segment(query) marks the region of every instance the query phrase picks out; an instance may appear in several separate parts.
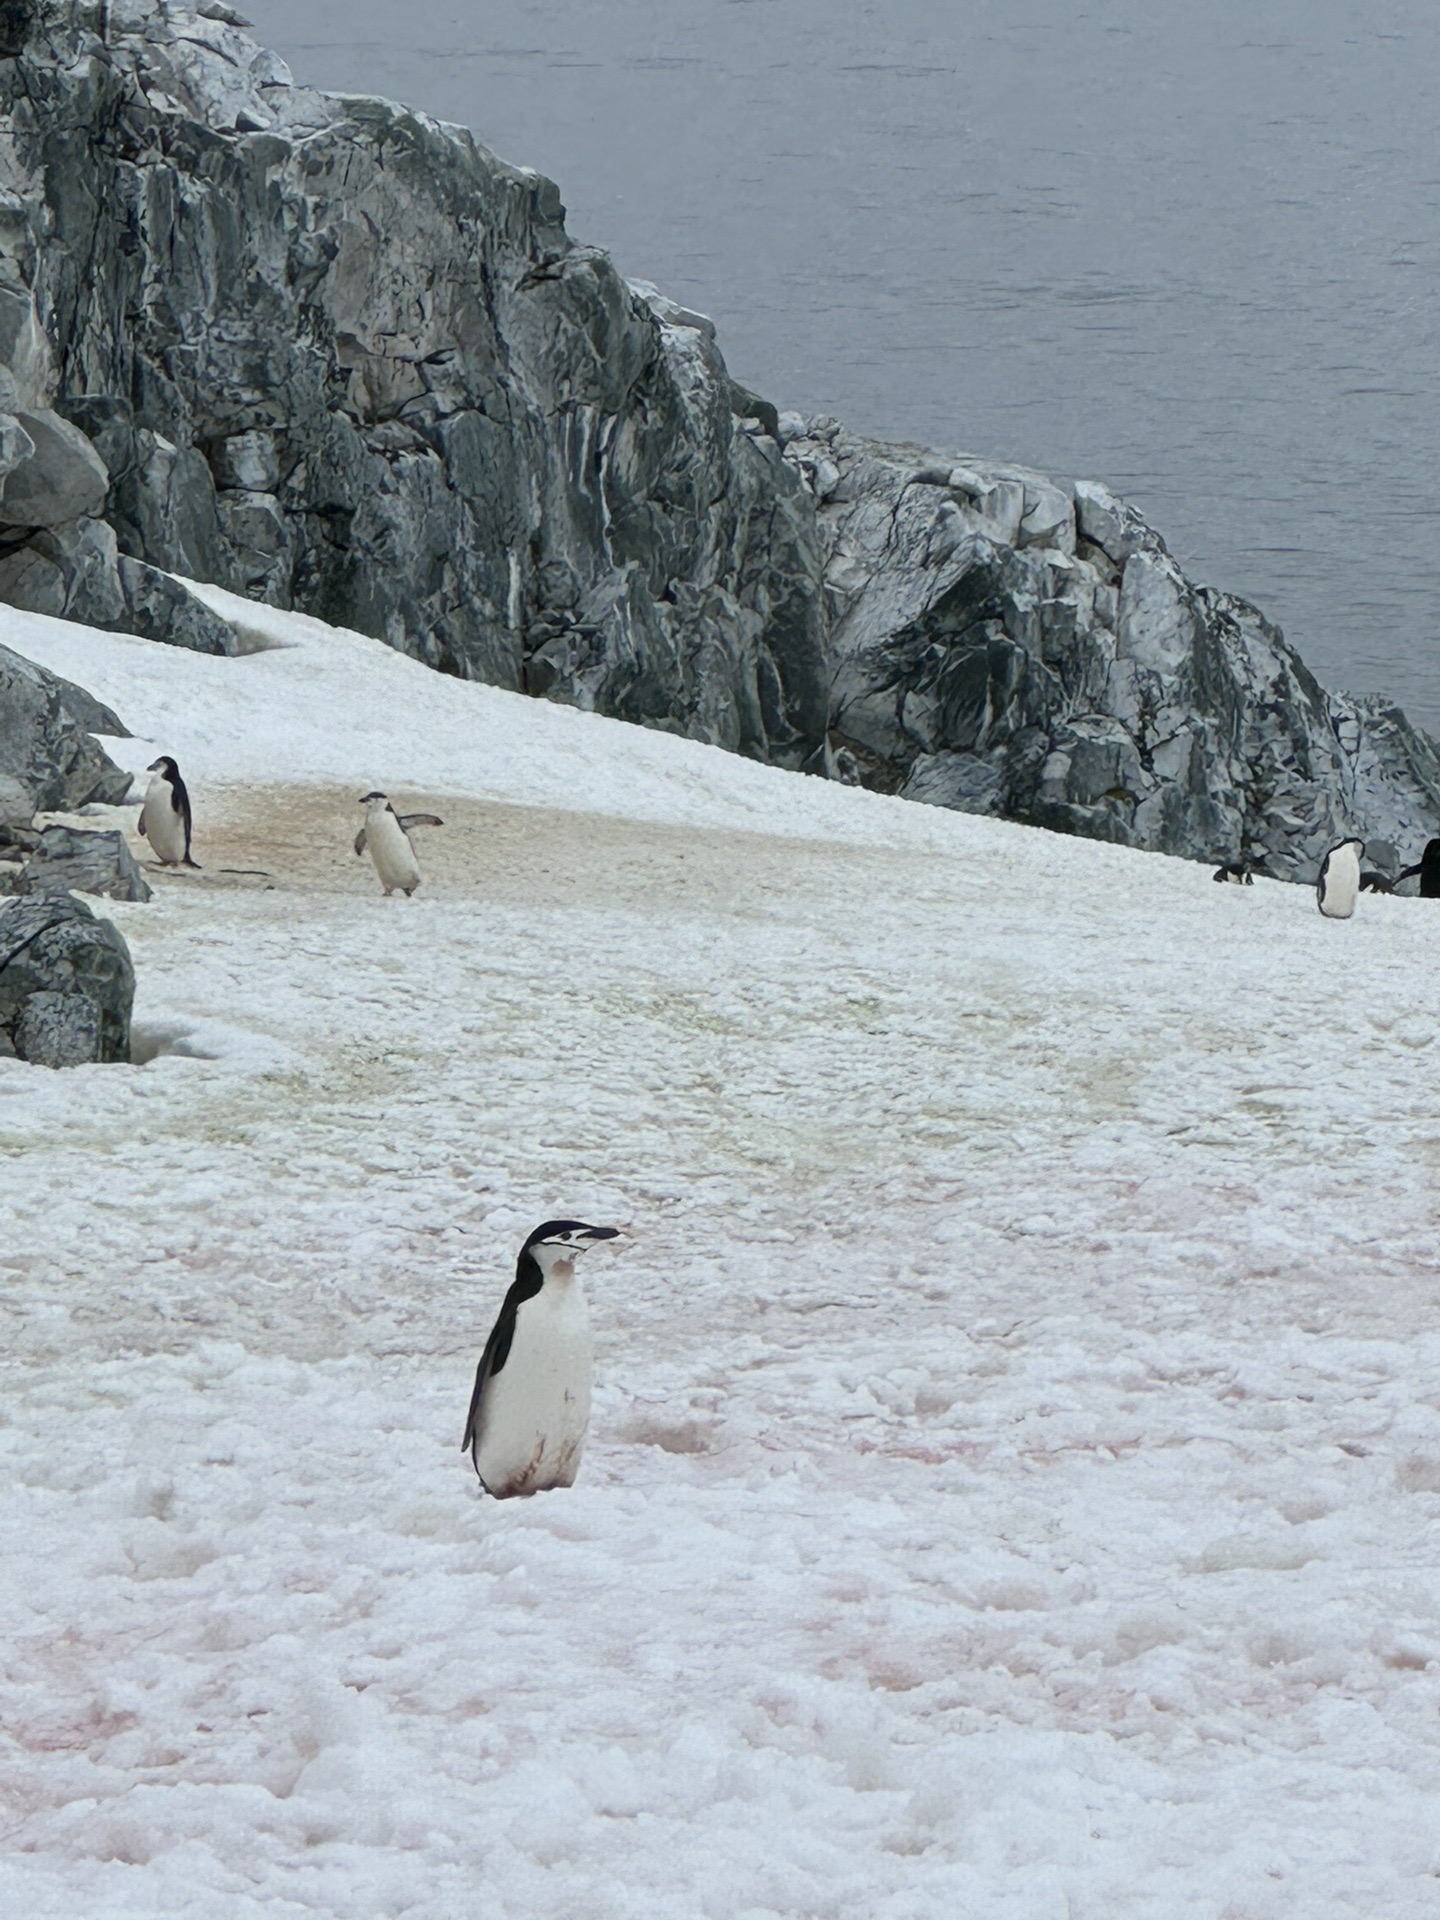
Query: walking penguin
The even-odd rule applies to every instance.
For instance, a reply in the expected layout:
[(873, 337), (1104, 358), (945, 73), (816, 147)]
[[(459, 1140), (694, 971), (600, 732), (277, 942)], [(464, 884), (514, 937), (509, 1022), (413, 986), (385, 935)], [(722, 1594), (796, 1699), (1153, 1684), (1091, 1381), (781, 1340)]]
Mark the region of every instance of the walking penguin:
[(1321, 915), (1330, 918), (1348, 918), (1353, 914), (1360, 885), (1360, 858), (1365, 843), (1357, 838), (1349, 838), (1337, 843), (1329, 849), (1321, 866), (1316, 885), (1317, 902)]
[(470, 1453), (483, 1489), (500, 1500), (573, 1485), (579, 1470), (588, 1427), (591, 1398), (592, 1347), (586, 1299), (575, 1266), (576, 1256), (595, 1243), (616, 1238), (619, 1230), (570, 1220), (550, 1220), (534, 1229), (518, 1256), (516, 1273), (479, 1361), (462, 1448)]
[(368, 850), (387, 898), (398, 887), (409, 898), (420, 883), (421, 875), (409, 834), (415, 826), (443, 826), (440, 817), (426, 813), (398, 816), (384, 792), (372, 791), (360, 799), (366, 810), (365, 823), (353, 843), (356, 857)]
[(138, 823), (138, 834), (147, 839), (164, 866), (182, 865), (199, 870), (191, 855), (192, 813), (189, 795), (175, 759), (163, 754), (146, 769), (152, 774)]

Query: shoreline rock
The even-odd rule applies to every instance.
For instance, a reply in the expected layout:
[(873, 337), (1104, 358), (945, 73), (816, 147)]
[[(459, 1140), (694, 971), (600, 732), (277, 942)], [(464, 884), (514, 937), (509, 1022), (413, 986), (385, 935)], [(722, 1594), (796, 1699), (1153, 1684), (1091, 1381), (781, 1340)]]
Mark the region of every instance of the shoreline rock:
[(191, 578), (370, 633), (432, 666), (913, 798), (1208, 860), (1252, 861), (1283, 877), (1308, 877), (1327, 843), (1352, 830), (1407, 854), (1440, 830), (1440, 754), (1392, 705), (1325, 693), (1275, 626), (1244, 601), (1185, 579), (1156, 531), (1098, 481), (1061, 482), (1011, 464), (862, 441), (831, 421), (801, 421), (731, 380), (709, 323), (568, 237), (556, 186), (490, 155), (469, 133), (384, 100), (301, 89), (218, 0), (16, 0), (0, 27), (0, 601), (223, 654), (240, 650), (236, 631), (185, 589)]

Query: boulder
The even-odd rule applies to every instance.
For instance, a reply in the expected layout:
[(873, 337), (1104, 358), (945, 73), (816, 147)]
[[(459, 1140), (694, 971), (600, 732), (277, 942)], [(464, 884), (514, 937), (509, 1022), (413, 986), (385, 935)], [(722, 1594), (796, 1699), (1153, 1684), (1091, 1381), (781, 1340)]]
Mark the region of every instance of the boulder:
[(134, 978), (128, 947), (117, 929), (67, 893), (0, 901), (0, 1049), (32, 1063), (54, 1067), (129, 1060)]
[(13, 417), (21, 434), (31, 443), (31, 451), (9, 470), (0, 489), (0, 525), (49, 528), (97, 514), (104, 508), (109, 485), (107, 469), (84, 434), (53, 410), (18, 411)]
[(92, 802), (119, 804), (127, 797), (132, 777), (115, 766), (93, 737), (92, 731), (124, 737), (126, 730), (116, 715), (84, 691), (0, 645), (0, 822), (26, 827), (37, 811), (73, 811)]
[(79, 829), (52, 823), (39, 830), (38, 840), (12, 890), (19, 895), (74, 891), (134, 902), (147, 902), (153, 895), (121, 832)]
[(118, 570), (125, 611), (121, 619), (113, 623), (140, 635), (203, 653), (233, 656), (240, 651), (240, 638), (234, 626), (209, 608), (180, 581), (157, 568), (125, 556), (119, 560)]

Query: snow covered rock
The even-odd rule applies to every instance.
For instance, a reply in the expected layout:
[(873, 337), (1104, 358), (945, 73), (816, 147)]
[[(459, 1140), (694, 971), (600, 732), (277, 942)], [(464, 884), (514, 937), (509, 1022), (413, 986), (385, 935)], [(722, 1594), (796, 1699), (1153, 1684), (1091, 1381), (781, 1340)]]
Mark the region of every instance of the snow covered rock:
[(123, 737), (127, 731), (116, 715), (84, 691), (0, 645), (0, 824), (27, 826), (38, 810), (73, 810), (94, 801), (118, 805), (129, 792), (131, 776), (116, 767), (91, 735), (96, 732)]
[(40, 830), (38, 841), (13, 889), (17, 895), (34, 895), (71, 890), (135, 902), (147, 902), (153, 895), (121, 832), (80, 829), (53, 823)]
[(68, 893), (0, 901), (0, 1050), (35, 1064), (57, 1067), (130, 1059), (130, 1024), (135, 982), (128, 947), (118, 930)]

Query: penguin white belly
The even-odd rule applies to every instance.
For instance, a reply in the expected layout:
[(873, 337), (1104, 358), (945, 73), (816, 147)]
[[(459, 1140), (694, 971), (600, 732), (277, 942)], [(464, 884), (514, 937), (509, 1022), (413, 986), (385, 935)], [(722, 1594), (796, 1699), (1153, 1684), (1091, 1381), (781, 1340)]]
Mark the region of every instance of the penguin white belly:
[(172, 787), (162, 775), (156, 775), (148, 784), (143, 812), (144, 834), (157, 856), (166, 864), (181, 864), (186, 852), (184, 820), (174, 808)]
[(573, 1485), (580, 1466), (590, 1415), (593, 1354), (587, 1305), (578, 1281), (558, 1285), (553, 1277), (538, 1294), (520, 1304), (510, 1352), (503, 1368), (487, 1382), (479, 1411), (474, 1456), (479, 1477), (494, 1496), (504, 1498)]
[(366, 824), (366, 844), (379, 879), (387, 894), (397, 888), (409, 892), (420, 883), (421, 875), (412, 847), (394, 814), (386, 809)]
[(1325, 879), (1319, 910), (1325, 917), (1348, 918), (1353, 914), (1357, 900), (1360, 874), (1358, 856), (1347, 846), (1331, 856)]

